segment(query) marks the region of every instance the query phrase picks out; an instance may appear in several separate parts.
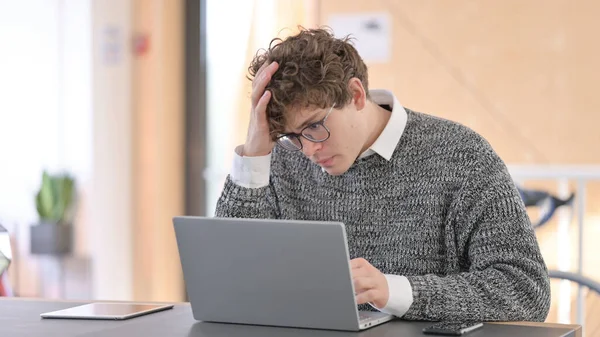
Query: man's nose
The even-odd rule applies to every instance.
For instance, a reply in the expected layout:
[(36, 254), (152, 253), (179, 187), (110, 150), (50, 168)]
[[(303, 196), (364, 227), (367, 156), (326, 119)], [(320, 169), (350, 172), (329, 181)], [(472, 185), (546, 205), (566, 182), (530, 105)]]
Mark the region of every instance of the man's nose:
[(318, 151), (322, 148), (322, 143), (317, 143), (303, 139), (302, 140), (303, 145), (302, 150), (305, 155), (306, 156), (310, 158), (311, 157)]

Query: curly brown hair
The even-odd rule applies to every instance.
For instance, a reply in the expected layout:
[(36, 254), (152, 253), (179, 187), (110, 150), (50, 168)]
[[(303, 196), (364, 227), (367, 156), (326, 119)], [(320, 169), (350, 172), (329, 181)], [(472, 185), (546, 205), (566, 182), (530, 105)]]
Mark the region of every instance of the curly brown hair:
[(276, 38), (271, 41), (268, 50), (259, 50), (248, 69), (250, 75), (248, 79), (252, 80), (260, 68), (265, 63), (278, 62), (279, 68), (265, 89), (271, 92), (272, 96), (268, 104), (266, 113), (269, 121), (271, 138), (275, 140), (284, 130), (289, 112), (294, 109), (313, 108), (328, 108), (335, 104), (339, 108), (344, 106), (351, 101), (351, 94), (348, 88), (348, 83), (350, 79), (355, 77), (361, 81), (369, 99), (367, 67), (350, 41), (350, 37), (336, 38), (328, 28), (310, 29), (299, 27), (299, 33), (284, 39)]

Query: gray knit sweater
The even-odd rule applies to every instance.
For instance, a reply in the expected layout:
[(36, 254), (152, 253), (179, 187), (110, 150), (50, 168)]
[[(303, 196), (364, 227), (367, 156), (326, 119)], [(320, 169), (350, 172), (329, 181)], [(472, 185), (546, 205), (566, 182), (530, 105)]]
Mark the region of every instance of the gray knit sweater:
[[(336, 221), (345, 222), (351, 258), (363, 257), (383, 273), (407, 276), (413, 291), (413, 303), (403, 318), (415, 320), (517, 320), (544, 321), (550, 308), (550, 285), (546, 267), (524, 206), (503, 162), (481, 136), (459, 124), (406, 109), (408, 116), (406, 128), (390, 161), (376, 155), (358, 159), (345, 174), (338, 176), (329, 175), (299, 152), (291, 152), (275, 147), (271, 159), (270, 185), (262, 188), (247, 188), (236, 185), (228, 176), (216, 210), (216, 217), (267, 218)], [(364, 305), (360, 309), (372, 310), (370, 306)]]

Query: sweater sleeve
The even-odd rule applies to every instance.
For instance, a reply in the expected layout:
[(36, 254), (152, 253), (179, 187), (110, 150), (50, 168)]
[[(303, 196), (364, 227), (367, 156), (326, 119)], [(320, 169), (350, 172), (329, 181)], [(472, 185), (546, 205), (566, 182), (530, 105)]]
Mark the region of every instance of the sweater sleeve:
[(278, 218), (279, 214), (275, 194), (271, 185), (264, 186), (258, 188), (244, 187), (233, 182), (232, 177), (228, 175), (225, 182), (223, 190), (216, 206), (215, 217), (250, 218), (256, 218), (271, 219)]
[(217, 202), (215, 213), (215, 217), (246, 218), (256, 218), (271, 219), (279, 217), (278, 204), (275, 191), (270, 183), (270, 163), (272, 159), (272, 153), (266, 156), (256, 157), (244, 157), (242, 154), (242, 145), (235, 148), (233, 164), (231, 173), (226, 178), (222, 192)]
[(547, 268), (541, 254), (533, 228), (517, 190), (504, 164), (493, 151), (489, 150), (472, 158), (467, 180), (458, 192), (446, 229), (455, 233), (452, 240), (447, 239), (446, 246), (457, 250), (460, 272), (443, 275), (431, 275), (409, 276), (413, 294), (413, 302), (404, 319), (432, 320), (527, 321), (545, 321), (550, 307), (550, 284)]

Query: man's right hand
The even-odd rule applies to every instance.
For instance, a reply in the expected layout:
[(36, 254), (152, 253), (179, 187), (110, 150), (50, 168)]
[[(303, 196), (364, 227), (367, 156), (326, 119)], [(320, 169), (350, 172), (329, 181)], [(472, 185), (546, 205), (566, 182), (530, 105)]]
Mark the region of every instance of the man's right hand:
[(243, 155), (251, 157), (268, 155), (272, 150), (275, 144), (270, 137), (269, 124), (266, 115), (266, 111), (267, 105), (271, 97), (271, 92), (264, 90), (279, 66), (275, 61), (267, 65), (266, 61), (256, 74), (252, 84), (251, 106), (251, 113), (246, 141), (243, 147)]

